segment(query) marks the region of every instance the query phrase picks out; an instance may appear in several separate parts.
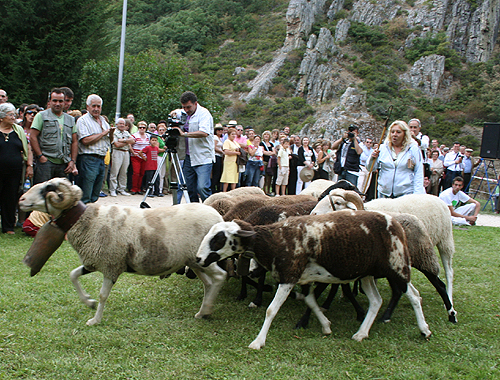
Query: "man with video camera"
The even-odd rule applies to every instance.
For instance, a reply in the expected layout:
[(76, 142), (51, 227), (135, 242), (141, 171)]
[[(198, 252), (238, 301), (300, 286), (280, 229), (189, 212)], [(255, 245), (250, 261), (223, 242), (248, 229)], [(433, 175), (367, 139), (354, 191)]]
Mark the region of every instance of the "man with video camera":
[(359, 172), (360, 170), (360, 156), (364, 150), (360, 147), (357, 135), (358, 135), (358, 126), (354, 125), (350, 125), (347, 134), (345, 131), (341, 138), (335, 141), (332, 145), (332, 149), (337, 149), (336, 157), (336, 161), (334, 165), (334, 172), (338, 175), (338, 179), (344, 179), (350, 182), (355, 186), (357, 186)]
[(213, 162), (215, 161), (214, 134), (213, 118), (209, 110), (198, 104), (196, 95), (190, 91), (186, 91), (181, 95), (180, 100), (183, 109), (187, 116), (186, 122), (180, 130), (182, 135), (186, 140), (186, 153), (182, 167), (186, 183), (187, 188), (191, 202), (199, 202), (200, 197), (202, 202), (211, 195), (211, 182), (210, 180)]

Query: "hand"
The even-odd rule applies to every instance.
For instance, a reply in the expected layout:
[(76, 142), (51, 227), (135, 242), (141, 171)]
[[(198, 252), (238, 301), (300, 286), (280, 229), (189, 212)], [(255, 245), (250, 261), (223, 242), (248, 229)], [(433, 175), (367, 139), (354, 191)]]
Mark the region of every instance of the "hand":
[(26, 173), (26, 178), (27, 178), (31, 179), (33, 176), (33, 167), (31, 166), (27, 166)]
[(38, 158), (38, 161), (43, 164), (44, 162), (45, 164), (48, 160), (43, 154), (42, 156)]
[(69, 173), (73, 173), (73, 172), (75, 169), (75, 165), (74, 161), (69, 161), (71, 162), (68, 162), (67, 166), (64, 171), (64, 173), (69, 174)]
[(379, 154), (379, 149), (375, 149), (372, 153), (372, 157), (374, 158), (378, 158)]
[(466, 216), (465, 219), (470, 222), (471, 225), (474, 225), (475, 224), (477, 220), (477, 216)]

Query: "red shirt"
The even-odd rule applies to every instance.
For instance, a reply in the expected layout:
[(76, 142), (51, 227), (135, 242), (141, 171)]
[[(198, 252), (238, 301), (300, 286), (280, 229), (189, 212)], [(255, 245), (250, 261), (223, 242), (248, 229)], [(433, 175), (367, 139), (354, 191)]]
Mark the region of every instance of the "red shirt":
[(158, 152), (159, 148), (157, 147), (148, 146), (141, 150), (146, 156), (147, 158), (145, 164), (145, 169), (143, 170), (157, 170), (157, 166)]

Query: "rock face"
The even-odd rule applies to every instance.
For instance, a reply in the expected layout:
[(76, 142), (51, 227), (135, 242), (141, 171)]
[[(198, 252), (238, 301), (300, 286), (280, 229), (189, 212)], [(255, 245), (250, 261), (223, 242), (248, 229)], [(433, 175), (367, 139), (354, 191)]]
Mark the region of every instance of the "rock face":
[(373, 1), (369, 0), (360, 0), (355, 2), (350, 16), (350, 20), (360, 22), (371, 26), (376, 25), (380, 25), (385, 21), (389, 21), (395, 18), (399, 10), (401, 9), (400, 2), (396, 0)]
[(341, 96), (339, 105), (332, 110), (321, 114), (314, 124), (307, 125), (301, 130), (300, 135), (304, 136), (308, 135), (311, 139), (324, 138), (334, 141), (341, 137), (343, 131), (346, 131), (349, 125), (356, 124), (360, 126), (360, 135), (362, 139), (369, 136), (378, 139), (381, 129), (374, 120), (368, 113), (366, 109), (366, 95), (353, 87), (348, 87), (343, 95)]
[(410, 70), (410, 71), (400, 76), (401, 81), (405, 83), (412, 88), (421, 90), (427, 95), (431, 97), (435, 97), (444, 81), (445, 56), (433, 55), (423, 57), (416, 61)]

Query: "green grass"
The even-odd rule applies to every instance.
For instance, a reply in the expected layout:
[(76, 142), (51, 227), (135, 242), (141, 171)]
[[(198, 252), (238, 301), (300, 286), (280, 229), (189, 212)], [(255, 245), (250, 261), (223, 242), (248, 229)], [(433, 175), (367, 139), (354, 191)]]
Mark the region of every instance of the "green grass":
[[(422, 295), (424, 312), (433, 335), (428, 342), (421, 337), (409, 301), (403, 297), (389, 324), (374, 323), (369, 338), (360, 343), (350, 340), (359, 327), (352, 307), (343, 300), (335, 300), (327, 316), (332, 322), (333, 335), (323, 338), (317, 319), (313, 317), (307, 330), (294, 330), (293, 326), (305, 308), (303, 302), (288, 300), (281, 309), (271, 327), (266, 346), (258, 352), (246, 348), (257, 335), (265, 317), (265, 308), (251, 309), (246, 307), (249, 301), (235, 302), (239, 287), (234, 278), (225, 284), (217, 300), (213, 316), (206, 321), (193, 318), (200, 305), (203, 293), (200, 281), (176, 275), (164, 280), (123, 274), (111, 292), (101, 325), (88, 327), (84, 324), (94, 313), (79, 301), (68, 276), (70, 271), (79, 265), (78, 257), (66, 241), (52, 257), (39, 274), (32, 278), (22, 260), (32, 241), (19, 233), (15, 236), (0, 235), (0, 379), (317, 379), (500, 379), (500, 297), (496, 291), (500, 287), (499, 264), (500, 229), (485, 227), (471, 227), (465, 230), (454, 230), (456, 246), (454, 299), (459, 321), (457, 325), (450, 324), (439, 297), (430, 284), (419, 272), (413, 270), (413, 282)], [(93, 297), (97, 297), (103, 276), (97, 273), (83, 277), (82, 284)], [(391, 295), (386, 280), (379, 280), (379, 289), (386, 303)], [(361, 303), (367, 307), (366, 297), (359, 296)], [(267, 306), (272, 295), (266, 294), (264, 301)]]

